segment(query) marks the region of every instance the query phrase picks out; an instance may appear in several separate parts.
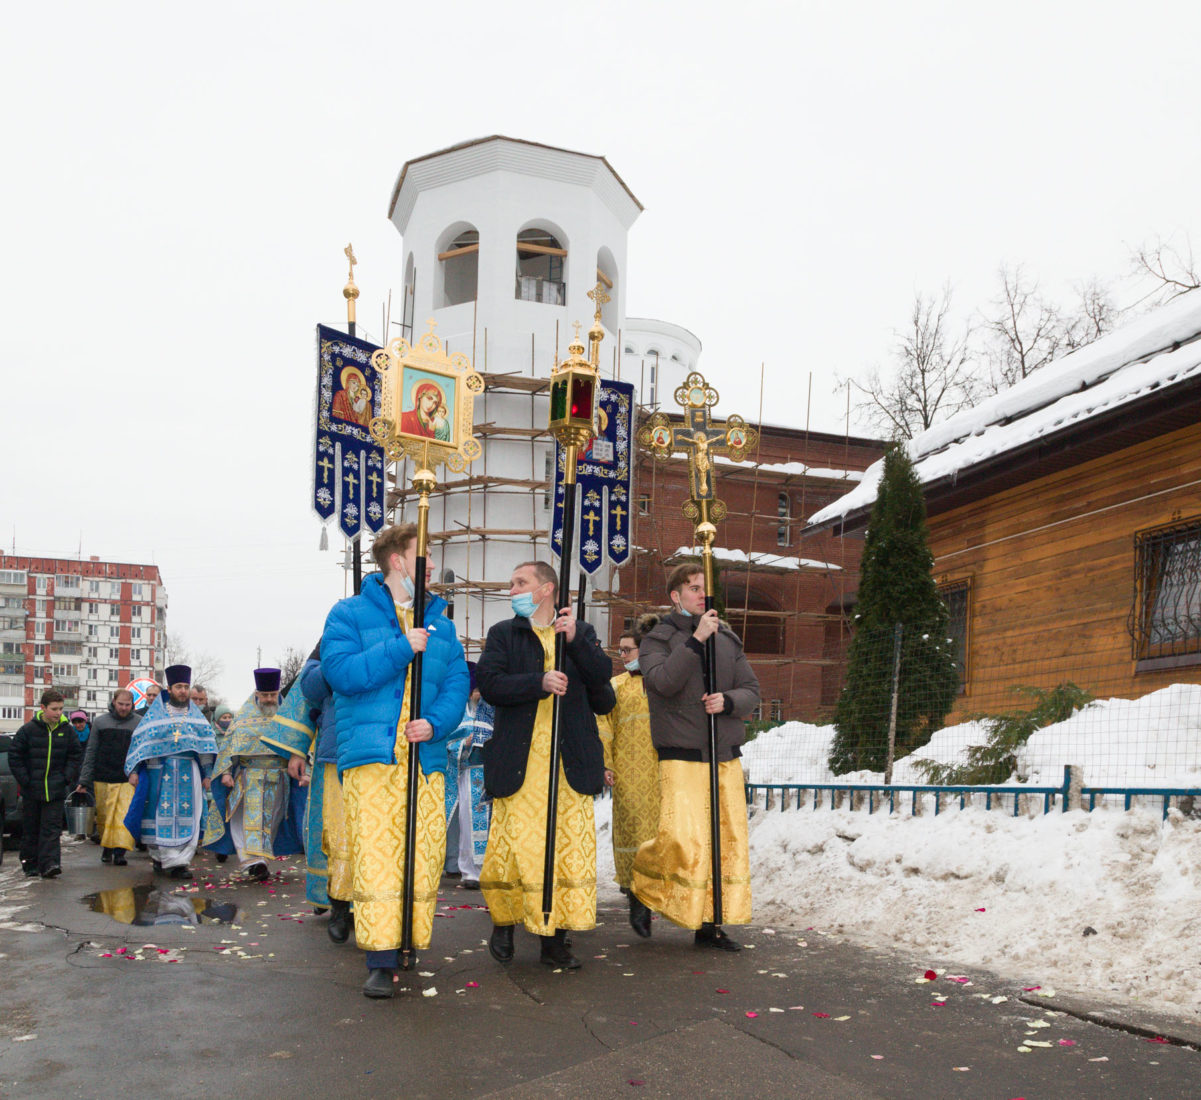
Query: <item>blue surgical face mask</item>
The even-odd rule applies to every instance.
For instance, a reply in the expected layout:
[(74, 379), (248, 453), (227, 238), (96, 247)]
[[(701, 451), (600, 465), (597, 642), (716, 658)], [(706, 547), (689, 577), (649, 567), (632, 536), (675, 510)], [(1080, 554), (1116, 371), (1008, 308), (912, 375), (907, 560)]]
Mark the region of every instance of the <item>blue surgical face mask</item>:
[(624, 668), (631, 673), (639, 671), (640, 667), (639, 660), (637, 657), (632, 660), (624, 663)]
[(530, 618), (534, 612), (537, 606), (531, 592), (525, 592), (511, 596), (511, 606), (514, 614), (521, 617)]
[(412, 580), (409, 576), (406, 575), (401, 578), (402, 585), (410, 598), (411, 599), (415, 598), (414, 584)]

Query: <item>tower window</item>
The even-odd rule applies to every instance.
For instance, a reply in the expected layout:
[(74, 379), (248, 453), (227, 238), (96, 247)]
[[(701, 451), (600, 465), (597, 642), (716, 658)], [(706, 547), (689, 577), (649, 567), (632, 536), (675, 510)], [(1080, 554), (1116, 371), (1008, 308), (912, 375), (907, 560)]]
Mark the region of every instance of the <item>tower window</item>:
[(784, 547), (790, 546), (790, 499), (787, 493), (779, 493), (778, 498), (777, 516), (780, 522), (777, 531), (777, 545)]
[(565, 265), (567, 253), (557, 238), (548, 231), (535, 229), (526, 229), (517, 234), (516, 296), (518, 300), (538, 302), (555, 305), (565, 305)]
[[(439, 253), (438, 258), (442, 268), (442, 306), (451, 306), (475, 301), (477, 296), (479, 256), (479, 232), (474, 229), (468, 229), (458, 234), (452, 241), (449, 248)], [(407, 310), (409, 304), (407, 298), (405, 304)]]

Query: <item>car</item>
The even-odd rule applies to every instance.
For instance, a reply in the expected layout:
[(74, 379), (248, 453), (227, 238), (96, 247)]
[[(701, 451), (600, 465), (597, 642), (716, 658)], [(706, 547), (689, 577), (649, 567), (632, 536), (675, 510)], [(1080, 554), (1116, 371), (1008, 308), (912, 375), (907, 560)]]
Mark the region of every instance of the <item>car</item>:
[(8, 754), (12, 741), (12, 735), (0, 734), (0, 864), (3, 860), (4, 847), (12, 847), (9, 838), (20, 837), (22, 814), (20, 792), (16, 781), (11, 772), (8, 760)]

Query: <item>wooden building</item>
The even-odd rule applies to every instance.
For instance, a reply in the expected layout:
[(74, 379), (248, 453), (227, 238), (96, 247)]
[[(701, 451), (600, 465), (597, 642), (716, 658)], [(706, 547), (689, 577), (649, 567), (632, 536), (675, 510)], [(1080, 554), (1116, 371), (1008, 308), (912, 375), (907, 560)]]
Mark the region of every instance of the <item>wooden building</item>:
[[(964, 687), (957, 713), (1013, 705), (1018, 686), (1050, 687), (1068, 680), (1098, 696), (1137, 697), (1172, 683), (1201, 681), (1201, 292), (1191, 292), (1032, 375), (1010, 389), (928, 430), (909, 444), (924, 489), (936, 577), (945, 596), (962, 658)], [(851, 493), (812, 514), (809, 530), (861, 537), (868, 519), (880, 472), (877, 466)]]
[[(744, 640), (745, 649), (760, 681), (765, 720), (816, 719), (835, 698), (842, 671), (840, 646), (829, 646), (846, 632), (841, 609), (845, 596), (857, 587), (860, 546), (826, 531), (801, 540), (805, 515), (841, 496), (884, 451), (881, 441), (763, 424), (756, 458), (742, 463), (718, 459), (715, 492), (728, 505), (729, 515), (718, 527), (716, 554), (727, 621)], [(612, 607), (610, 644), (615, 647), (622, 627), (643, 611), (668, 609), (665, 579), (672, 567), (693, 554), (693, 528), (680, 509), (689, 495), (688, 462), (682, 457), (662, 461), (640, 452), (635, 473), (634, 555), (631, 563), (619, 571), (613, 590), (594, 594)]]

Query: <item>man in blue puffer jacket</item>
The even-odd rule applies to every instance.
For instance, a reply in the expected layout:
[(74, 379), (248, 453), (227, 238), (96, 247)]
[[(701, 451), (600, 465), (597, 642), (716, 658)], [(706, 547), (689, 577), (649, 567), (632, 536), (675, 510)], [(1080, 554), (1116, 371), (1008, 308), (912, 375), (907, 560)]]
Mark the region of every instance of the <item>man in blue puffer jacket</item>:
[[(445, 856), (444, 780), (447, 765), (446, 740), (458, 725), (468, 697), (469, 675), (462, 647), (438, 597), (427, 598), (423, 625), (412, 622), (413, 579), (416, 566), (416, 526), (409, 524), (386, 529), (373, 542), (372, 554), (381, 572), (366, 577), (359, 595), (338, 602), (328, 615), (321, 643), (321, 670), (333, 693), (338, 772), (341, 777), (351, 852), (356, 943), (367, 952), (368, 977), (362, 992), (372, 998), (392, 997), (402, 930), (404, 842), (409, 743), (419, 744), (419, 766), (413, 919), (413, 946), (424, 950), (430, 944), (437, 891)], [(423, 652), (420, 718), (410, 720), (410, 666), (417, 652)]]

